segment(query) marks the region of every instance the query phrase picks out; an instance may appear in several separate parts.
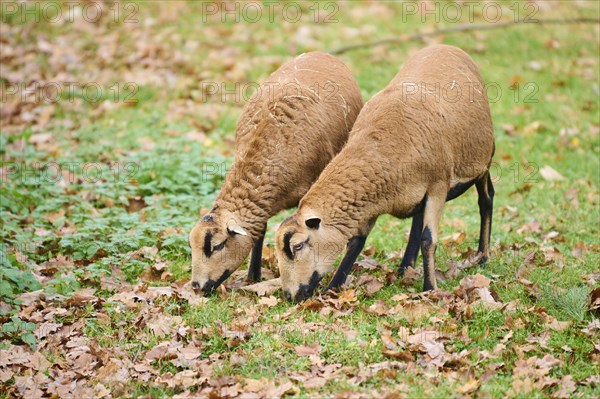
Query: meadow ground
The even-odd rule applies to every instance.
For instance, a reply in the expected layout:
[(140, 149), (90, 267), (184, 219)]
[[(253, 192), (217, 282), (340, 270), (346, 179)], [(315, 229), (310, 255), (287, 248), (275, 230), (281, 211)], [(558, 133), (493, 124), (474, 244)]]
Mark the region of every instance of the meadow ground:
[[(272, 22), (263, 2), (260, 18), (242, 3), (229, 17), (213, 8), (214, 2), (154, 2), (95, 3), (68, 15), (66, 3), (41, 3), (29, 13), (2, 2), (1, 53), (2, 117), (0, 320), (0, 398), (17, 397), (283, 397), (493, 397), (542, 398), (596, 397), (600, 394), (599, 245), (599, 24), (543, 25), (529, 24), (498, 30), (450, 33), (416, 41), (358, 49), (339, 55), (355, 74), (366, 101), (387, 84), (410, 53), (430, 43), (456, 44), (472, 55), (489, 85), (497, 148), (493, 170), (496, 191), (491, 260), (482, 268), (469, 261), (477, 244), (479, 221), (475, 189), (446, 205), (437, 256), (439, 291), (421, 296), (421, 267), (396, 280), (395, 271), (407, 239), (409, 222), (381, 216), (345, 289), (339, 294), (316, 298), (294, 307), (278, 291), (261, 296), (242, 290), (244, 270), (228, 281), (228, 288), (209, 298), (194, 297), (184, 285), (190, 275), (189, 230), (215, 198), (232, 156), (234, 128), (246, 95), (283, 62), (304, 51), (335, 49), (345, 45), (470, 22), (491, 24), (500, 9), (498, 20), (600, 17), (600, 7), (596, 1), (514, 3), (475, 2), (470, 13), (463, 4), (460, 19), (445, 3), (419, 2), (414, 9), (401, 2), (303, 2), (299, 9), (274, 6)], [(264, 259), (268, 279), (277, 276), (272, 256), (272, 232), (289, 211), (270, 222)], [(46, 4), (56, 4), (63, 17), (56, 19)]]

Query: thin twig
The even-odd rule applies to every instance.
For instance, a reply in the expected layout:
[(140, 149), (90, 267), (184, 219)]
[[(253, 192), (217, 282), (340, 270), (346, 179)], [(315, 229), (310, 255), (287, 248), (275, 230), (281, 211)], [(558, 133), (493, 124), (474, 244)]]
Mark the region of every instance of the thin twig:
[(331, 54), (340, 54), (361, 48), (372, 47), (389, 44), (398, 44), (444, 34), (449, 33), (474, 31), (495, 30), (514, 26), (533, 25), (557, 25), (589, 23), (600, 24), (600, 19), (588, 18), (577, 18), (573, 19), (543, 19), (527, 21), (512, 21), (493, 24), (460, 24), (445, 28), (437, 29), (426, 32), (419, 32), (402, 35), (397, 37), (368, 42), (345, 46), (330, 51)]
[(139, 355), (143, 345), (142, 344), (141, 342), (140, 342), (137, 350), (132, 360), (132, 363), (135, 363)]

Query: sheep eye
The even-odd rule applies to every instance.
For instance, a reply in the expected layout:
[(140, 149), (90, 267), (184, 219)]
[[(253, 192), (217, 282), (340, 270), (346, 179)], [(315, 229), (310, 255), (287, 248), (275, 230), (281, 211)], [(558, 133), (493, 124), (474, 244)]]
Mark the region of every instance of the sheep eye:
[(225, 245), (227, 240), (226, 240), (221, 243), (217, 245), (213, 246), (213, 251), (218, 251), (224, 248)]
[(305, 243), (303, 242), (301, 243), (296, 244), (293, 246), (294, 252), (297, 252), (301, 250), (302, 249), (303, 249)]

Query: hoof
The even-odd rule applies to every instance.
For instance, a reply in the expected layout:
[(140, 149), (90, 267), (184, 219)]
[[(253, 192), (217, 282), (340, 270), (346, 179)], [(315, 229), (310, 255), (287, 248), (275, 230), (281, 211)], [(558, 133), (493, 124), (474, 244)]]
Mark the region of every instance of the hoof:
[(398, 277), (401, 278), (403, 277), (405, 272), (408, 268), (409, 267), (414, 267), (414, 265), (410, 264), (401, 264), (398, 269)]
[(254, 273), (249, 273), (246, 280), (251, 283), (257, 283), (262, 281), (261, 275), (259, 272), (258, 274)]
[(482, 255), (480, 260), (476, 263), (481, 266), (482, 266), (486, 264), (489, 258), (488, 256), (484, 255)]
[(432, 282), (426, 281), (424, 283), (422, 292), (425, 292), (435, 290), (437, 289), (437, 285), (436, 282)]

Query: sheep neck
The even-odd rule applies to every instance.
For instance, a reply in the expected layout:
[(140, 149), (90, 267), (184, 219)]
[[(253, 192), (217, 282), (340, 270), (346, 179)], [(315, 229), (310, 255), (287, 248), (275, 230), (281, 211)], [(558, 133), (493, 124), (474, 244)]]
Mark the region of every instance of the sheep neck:
[(252, 167), (246, 163), (238, 162), (234, 162), (227, 174), (225, 181), (216, 202), (221, 207), (236, 215), (240, 222), (243, 228), (247, 230), (251, 237), (255, 240), (261, 236), (266, 226), (268, 219), (276, 213), (275, 207), (276, 203), (276, 199), (272, 194), (277, 192), (277, 188), (274, 185), (268, 174), (259, 168)]

